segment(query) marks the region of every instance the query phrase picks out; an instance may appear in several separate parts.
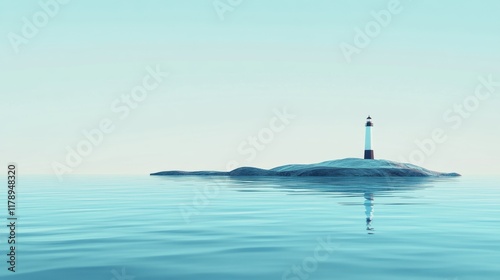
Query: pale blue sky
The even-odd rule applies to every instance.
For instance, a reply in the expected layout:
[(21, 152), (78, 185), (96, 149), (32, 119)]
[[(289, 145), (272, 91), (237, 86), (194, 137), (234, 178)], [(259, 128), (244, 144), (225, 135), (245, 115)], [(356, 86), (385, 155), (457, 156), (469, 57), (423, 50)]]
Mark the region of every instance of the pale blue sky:
[[(473, 95), (481, 75), (500, 82), (500, 1), (400, 1), (403, 11), (392, 16), (391, 22), (348, 64), (339, 47), (342, 42), (353, 44), (356, 28), (362, 28), (373, 19), (370, 12), (385, 9), (390, 1), (267, 1), (261, 0), (245, 1), (220, 20), (210, 0), (186, 1), (73, 1), (64, 5), (37, 34), (15, 52), (8, 37), (12, 33), (21, 34), (24, 17), (30, 19), (41, 9), (37, 1), (1, 1), (0, 6), (0, 75), (1, 158), (3, 162), (17, 161), (23, 173), (53, 173), (51, 163), (65, 161), (67, 146), (76, 146), (83, 138), (81, 130), (96, 128), (102, 118), (110, 118), (116, 127), (71, 173), (146, 173), (168, 169), (203, 170), (224, 170), (231, 159), (245, 165), (267, 168), (288, 163), (310, 163), (339, 158), (363, 156), (364, 120), (371, 113), (374, 123), (374, 139), (375, 157), (399, 161), (408, 157), (416, 148), (415, 140), (431, 137), (433, 129), (441, 128), (448, 138), (420, 165), (438, 171), (454, 171), (466, 174), (498, 174), (500, 150), (498, 123), (500, 119), (500, 86), (489, 98), (480, 101), (478, 108), (454, 130), (455, 121), (444, 121), (443, 114)], [(124, 120), (109, 109), (112, 102), (141, 83), (148, 67), (158, 65), (171, 75)], [(250, 136), (269, 126), (274, 110), (285, 107), (297, 117), (280, 132), (252, 160), (238, 152), (238, 146)]]

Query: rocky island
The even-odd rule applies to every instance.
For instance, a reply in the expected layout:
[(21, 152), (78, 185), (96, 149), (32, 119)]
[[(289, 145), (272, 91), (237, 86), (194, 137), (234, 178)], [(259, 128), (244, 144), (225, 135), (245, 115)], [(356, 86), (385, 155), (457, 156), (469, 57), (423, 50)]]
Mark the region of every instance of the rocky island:
[(449, 177), (461, 176), (457, 173), (445, 173), (433, 171), (408, 163), (400, 163), (396, 161), (371, 159), (369, 160), (357, 158), (345, 158), (347, 159), (334, 160), (311, 164), (291, 164), (277, 167), (270, 169), (263, 169), (252, 167), (241, 167), (227, 172), (219, 171), (163, 171), (150, 174), (157, 176), (270, 176), (293, 177), (310, 177), (314, 176), (333, 177), (382, 177), (386, 176), (401, 177), (440, 177), (444, 176)]

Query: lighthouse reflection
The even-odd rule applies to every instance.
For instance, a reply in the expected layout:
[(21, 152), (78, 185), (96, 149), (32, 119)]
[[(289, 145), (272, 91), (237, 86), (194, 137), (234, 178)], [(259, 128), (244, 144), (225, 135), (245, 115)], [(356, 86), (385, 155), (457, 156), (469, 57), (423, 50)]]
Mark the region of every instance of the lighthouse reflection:
[(367, 192), (363, 194), (365, 199), (364, 203), (366, 219), (366, 229), (368, 232), (368, 234), (373, 234), (374, 228), (372, 227), (372, 223), (374, 215), (374, 198), (373, 193)]
[[(384, 197), (385, 205), (395, 202), (390, 199), (394, 193), (410, 192), (430, 187), (432, 187), (436, 180), (449, 180), (445, 178), (411, 177), (372, 177), (368, 178), (350, 177), (249, 177), (231, 177), (232, 185), (239, 191), (249, 192), (250, 191), (262, 191), (261, 186), (263, 185), (280, 191), (287, 192), (292, 195), (324, 195), (330, 197), (335, 204), (335, 201), (341, 205), (352, 206), (356, 206), (356, 213), (362, 214), (362, 210), (364, 207), (365, 219), (360, 221), (360, 225), (365, 232), (369, 234), (374, 234), (376, 225), (374, 225), (375, 211), (375, 196)], [(352, 201), (345, 201), (347, 198), (352, 198)], [(254, 186), (259, 186), (255, 190)]]

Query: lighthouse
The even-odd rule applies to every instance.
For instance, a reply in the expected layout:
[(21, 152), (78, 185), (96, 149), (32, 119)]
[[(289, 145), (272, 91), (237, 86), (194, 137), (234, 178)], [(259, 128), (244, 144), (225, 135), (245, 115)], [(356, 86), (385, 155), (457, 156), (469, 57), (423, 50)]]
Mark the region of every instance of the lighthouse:
[(372, 130), (373, 124), (371, 120), (372, 118), (369, 116), (368, 116), (365, 127), (365, 144), (364, 159), (374, 159), (374, 152), (372, 146)]

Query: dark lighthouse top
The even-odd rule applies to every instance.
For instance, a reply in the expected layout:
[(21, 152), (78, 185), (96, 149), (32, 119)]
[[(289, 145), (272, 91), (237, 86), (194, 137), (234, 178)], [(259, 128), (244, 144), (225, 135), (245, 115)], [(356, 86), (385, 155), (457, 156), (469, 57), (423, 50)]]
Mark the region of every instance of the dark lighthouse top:
[(366, 126), (373, 126), (373, 124), (371, 120), (372, 119), (371, 116), (368, 116), (366, 124)]

